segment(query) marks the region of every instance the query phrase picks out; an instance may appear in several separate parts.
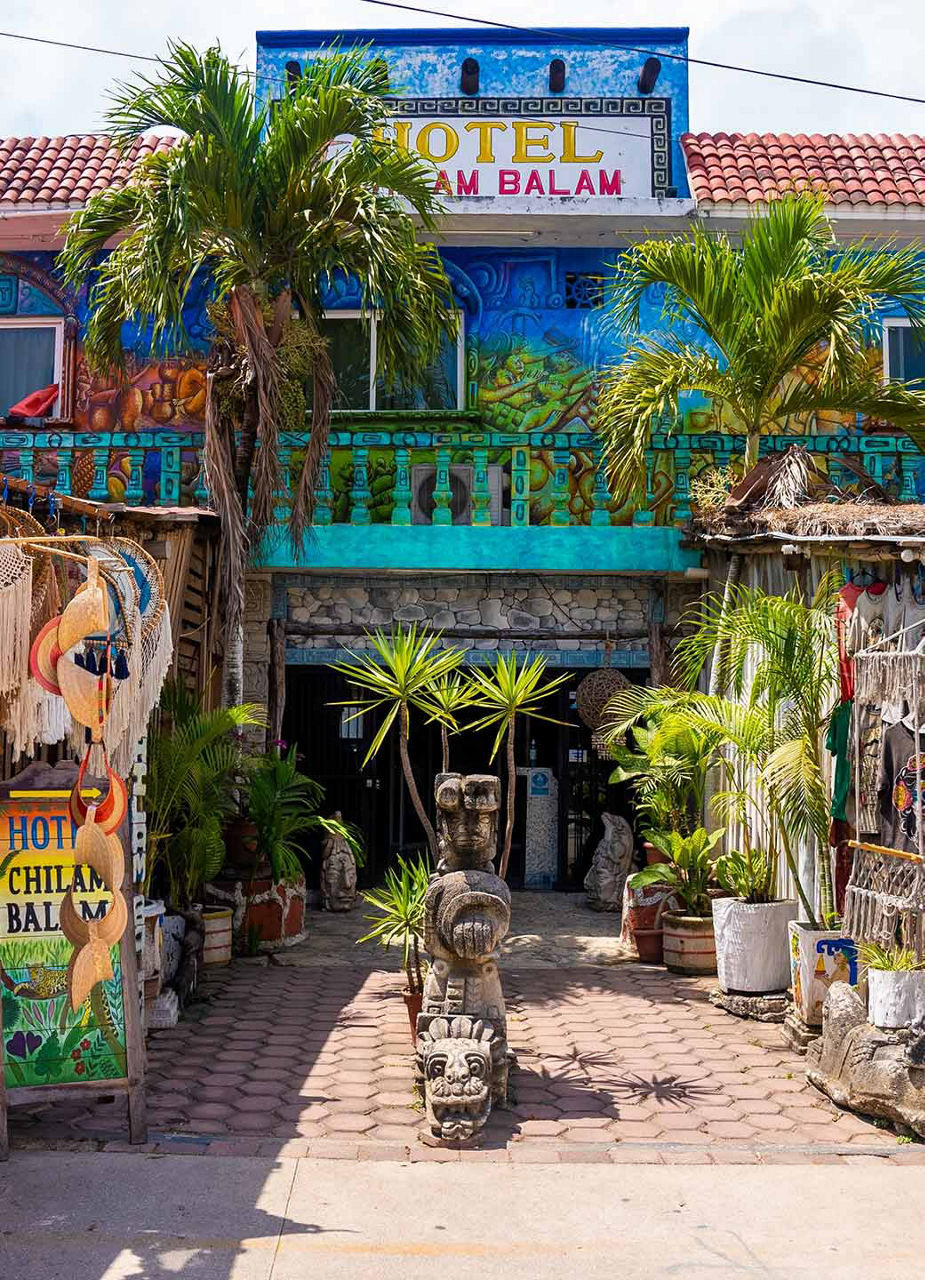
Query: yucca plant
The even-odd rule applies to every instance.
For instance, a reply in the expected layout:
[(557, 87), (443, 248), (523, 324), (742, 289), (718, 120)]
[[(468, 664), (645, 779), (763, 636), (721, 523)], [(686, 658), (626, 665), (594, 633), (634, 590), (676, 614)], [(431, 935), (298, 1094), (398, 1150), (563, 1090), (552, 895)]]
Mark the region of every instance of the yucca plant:
[(676, 832), (645, 832), (646, 837), (669, 861), (649, 865), (629, 878), (628, 883), (633, 890), (663, 884), (676, 897), (687, 914), (704, 917), (709, 916), (711, 911), (709, 889), (713, 876), (713, 864), (712, 851), (725, 834), (722, 827), (710, 834), (704, 827), (698, 827), (688, 837)]
[(420, 949), (424, 928), (424, 904), (431, 873), (431, 864), (427, 858), (420, 856), (410, 862), (398, 857), (398, 868), (390, 867), (386, 870), (384, 887), (362, 892), (363, 901), (378, 913), (364, 917), (375, 926), (357, 942), (377, 941), (386, 947), (398, 943), (402, 948), (402, 963), (406, 976), (408, 992), (413, 995), (423, 992), (423, 976), (420, 955)]
[(441, 635), (411, 626), (407, 628), (397, 627), (387, 634), (380, 629), (368, 635), (371, 652), (355, 651), (347, 659), (330, 664), (354, 686), (370, 695), (364, 699), (335, 704), (360, 707), (357, 716), (368, 710), (383, 709), (385, 714), (363, 761), (364, 766), (377, 755), (394, 724), (398, 726), (400, 758), (405, 782), (414, 807), (425, 833), (432, 858), (437, 859), (436, 834), (418, 790), (409, 755), (409, 743), (412, 707), (443, 723), (451, 723), (434, 701), (434, 689), (459, 669), (464, 657), (463, 651), (454, 647), (441, 647)]
[(541, 703), (570, 678), (566, 675), (560, 675), (542, 684), (547, 662), (542, 656), (524, 657), (522, 665), (518, 665), (518, 656), (513, 652), (508, 656), (498, 652), (494, 665), (486, 670), (478, 667), (470, 668), (474, 707), (484, 713), (469, 726), (474, 729), (495, 728), (496, 732), (490, 758), (494, 760), (502, 744), (506, 741), (507, 785), (507, 806), (505, 832), (499, 874), (503, 879), (506, 875), (510, 858), (515, 812), (516, 784), (515, 733), (517, 717), (526, 715), (557, 724), (566, 723), (540, 713)]
[[(917, 244), (858, 242), (847, 248), (836, 245), (822, 194), (799, 193), (786, 196), (751, 218), (737, 241), (711, 227), (696, 225), (686, 236), (638, 243), (621, 256), (613, 281), (611, 315), (615, 328), (633, 339), (621, 362), (602, 377), (596, 426), (603, 437), (608, 474), (616, 496), (628, 499), (644, 481), (646, 452), (660, 418), (677, 415), (679, 396), (694, 392), (723, 408), (721, 428), (746, 438), (745, 470), (757, 461), (761, 435), (792, 429), (792, 423), (824, 411), (859, 413), (905, 427), (918, 440), (917, 425), (925, 422), (925, 393), (919, 388), (882, 380), (881, 368), (868, 360), (867, 330), (879, 310), (898, 311), (919, 327), (925, 320), (925, 262)], [(642, 302), (653, 288), (662, 289), (665, 333), (640, 336)]]
[(450, 772), (450, 737), (460, 732), (461, 726), (458, 718), (461, 713), (474, 706), (476, 701), (476, 694), (471, 683), (459, 672), (453, 672), (436, 680), (431, 687), (426, 699), (433, 709), (432, 719), (439, 721), (441, 734), (442, 773)]

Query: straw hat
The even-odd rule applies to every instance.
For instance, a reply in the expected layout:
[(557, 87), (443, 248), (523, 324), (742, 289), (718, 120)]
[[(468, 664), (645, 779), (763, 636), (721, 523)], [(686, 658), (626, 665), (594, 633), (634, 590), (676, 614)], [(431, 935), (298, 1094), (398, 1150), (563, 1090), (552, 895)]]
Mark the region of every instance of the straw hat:
[[(106, 835), (113, 833), (120, 827), (128, 809), (128, 799), (126, 785), (122, 778), (112, 770), (107, 759), (108, 794), (96, 805), (95, 816), (95, 825), (99, 826)], [(69, 812), (74, 823), (79, 826), (86, 821), (89, 807), (82, 797), (81, 793), (89, 752), (85, 755), (69, 799)]]
[(115, 891), (121, 888), (125, 872), (124, 852), (120, 838), (116, 833), (107, 835), (95, 819), (95, 810), (91, 806), (85, 823), (77, 829), (75, 844), (75, 860), (78, 864), (90, 866), (100, 877), (108, 888)]
[(47, 691), (60, 696), (61, 691), (56, 672), (58, 661), (62, 655), (58, 640), (58, 627), (61, 620), (59, 616), (53, 618), (42, 627), (32, 644), (30, 652), (30, 671), (38, 683)]
[(59, 645), (62, 652), (66, 652), (88, 636), (108, 631), (110, 622), (108, 592), (99, 575), (99, 564), (96, 558), (91, 556), (87, 563), (87, 578), (63, 610), (59, 624)]
[[(73, 720), (90, 728), (93, 736), (93, 741), (100, 741), (102, 736), (102, 726), (108, 713), (112, 698), (112, 681), (108, 673), (100, 675), (77, 665), (74, 659), (77, 649), (68, 649), (57, 662), (56, 674), (61, 693)], [(59, 628), (59, 642), (64, 621), (63, 615)]]

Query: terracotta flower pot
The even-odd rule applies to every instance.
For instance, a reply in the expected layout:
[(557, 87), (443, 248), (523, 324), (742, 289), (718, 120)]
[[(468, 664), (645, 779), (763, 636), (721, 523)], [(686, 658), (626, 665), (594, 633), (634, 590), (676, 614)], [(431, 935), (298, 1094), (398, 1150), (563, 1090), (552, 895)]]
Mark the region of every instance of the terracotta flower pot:
[(646, 857), (647, 865), (665, 864), (671, 860), (668, 857), (654, 846), (651, 842), (645, 841), (643, 847)]
[(409, 1020), (412, 1042), (416, 1044), (417, 1032), (417, 1020), (422, 1008), (423, 992), (412, 992), (405, 988), (401, 993), (406, 1006)]
[(716, 951), (712, 916), (705, 917), (685, 915), (680, 912), (665, 911), (662, 916), (664, 962), (669, 971), (686, 975), (710, 975), (716, 973)]
[(629, 896), (627, 911), (627, 924), (640, 962), (650, 964), (661, 964), (663, 960), (663, 938), (662, 915), (670, 890), (661, 886), (649, 886), (645, 888), (635, 890), (627, 889)]
[(226, 866), (240, 873), (242, 878), (248, 877), (253, 873), (257, 846), (257, 829), (255, 824), (250, 820), (241, 816), (237, 816), (230, 821), (225, 830), (224, 837), (226, 852)]

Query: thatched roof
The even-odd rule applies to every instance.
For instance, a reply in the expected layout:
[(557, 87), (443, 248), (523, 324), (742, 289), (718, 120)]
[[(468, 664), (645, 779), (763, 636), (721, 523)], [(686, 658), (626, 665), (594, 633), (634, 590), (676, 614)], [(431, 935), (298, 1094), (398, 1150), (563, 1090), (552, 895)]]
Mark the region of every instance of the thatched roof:
[(814, 457), (802, 446), (793, 446), (780, 454), (765, 457), (731, 490), (724, 506), (698, 510), (692, 521), (694, 533), (710, 541), (791, 537), (855, 540), (869, 539), (902, 541), (925, 537), (925, 504), (898, 502), (875, 481), (857, 460), (841, 456), (838, 462), (851, 473), (850, 488), (836, 485)]

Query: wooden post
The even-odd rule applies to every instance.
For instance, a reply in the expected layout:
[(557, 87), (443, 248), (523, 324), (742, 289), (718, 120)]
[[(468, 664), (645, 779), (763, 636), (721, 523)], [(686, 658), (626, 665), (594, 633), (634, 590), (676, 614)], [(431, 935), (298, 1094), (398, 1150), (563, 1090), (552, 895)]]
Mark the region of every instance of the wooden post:
[(649, 604), (649, 652), (650, 676), (652, 687), (658, 687), (669, 683), (669, 662), (665, 622), (666, 617), (664, 589), (660, 584), (650, 587)]
[[(147, 1141), (145, 1082), (146, 1053), (142, 1028), (134, 929), (130, 926), (124, 931), (120, 944), (120, 953), (122, 973), (122, 991), (126, 1046), (126, 1068), (128, 1103), (128, 1127), (130, 1144), (141, 1144)], [(125, 846), (131, 842), (123, 839), (127, 872), (126, 879), (130, 894), (130, 919), (135, 919), (131, 900), (133, 893), (131, 849)], [(124, 886), (119, 892), (125, 892)]]
[(4, 1036), (3, 1031), (2, 1001), (0, 999), (0, 1162), (8, 1160), (9, 1156), (9, 1144), (7, 1106), (5, 1078)]
[(269, 639), (268, 695), (267, 701), (268, 721), (268, 745), (281, 739), (285, 706), (285, 665), (286, 617), (273, 617), (267, 623)]

